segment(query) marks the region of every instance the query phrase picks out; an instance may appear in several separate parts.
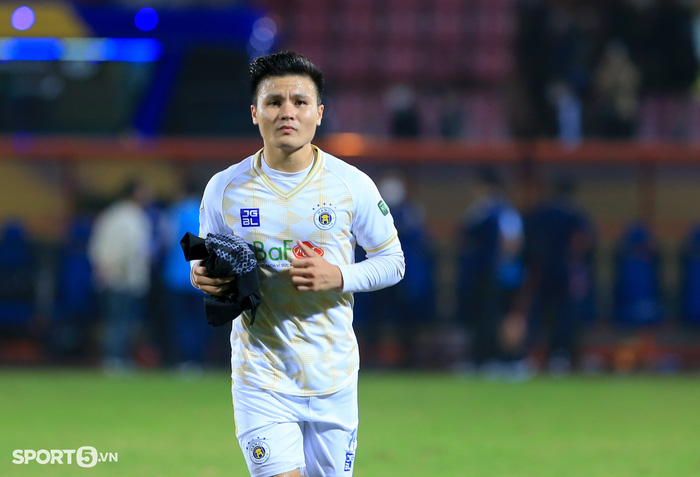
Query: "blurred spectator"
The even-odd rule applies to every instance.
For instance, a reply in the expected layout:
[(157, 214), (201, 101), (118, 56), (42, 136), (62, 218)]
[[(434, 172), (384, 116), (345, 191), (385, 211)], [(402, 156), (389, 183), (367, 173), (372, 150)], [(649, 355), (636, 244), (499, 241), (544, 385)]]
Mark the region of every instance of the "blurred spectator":
[(97, 314), (97, 303), (93, 283), (92, 269), (87, 252), (87, 246), (91, 231), (91, 223), (85, 218), (75, 218), (70, 225), (66, 239), (59, 247), (57, 265), (55, 301), (55, 316), (51, 326), (50, 346), (54, 357), (74, 359), (86, 357), (92, 336), (94, 318)]
[[(400, 174), (389, 174), (379, 181), (377, 185), (383, 199), (389, 207), (402, 244), (406, 265), (406, 274), (400, 283), (392, 287), (376, 291), (371, 294), (355, 294), (355, 324), (359, 339), (364, 343), (369, 352), (367, 363), (383, 366), (410, 365), (415, 357), (415, 349), (421, 330), (434, 323), (436, 299), (435, 254), (426, 228), (424, 208), (409, 197), (407, 181)], [(360, 250), (356, 260), (364, 259), (364, 251)]]
[(36, 273), (38, 265), (32, 250), (32, 246), (24, 225), (17, 221), (10, 221), (4, 225), (0, 234), (0, 324), (5, 332), (11, 331), (25, 333), (29, 331), (27, 327), (34, 316), (36, 309)]
[(465, 108), (460, 101), (461, 99), (455, 90), (448, 90), (445, 94), (440, 97), (440, 113), (439, 124), (441, 137), (445, 139), (458, 139), (461, 137), (465, 120)]
[(690, 3), (684, 0), (627, 0), (597, 4), (589, 2), (551, 2), (543, 0), (520, 0), (517, 5), (518, 26), (514, 50), (516, 62), (517, 80), (514, 97), (513, 131), (516, 136), (535, 137), (562, 135), (570, 137), (578, 115), (585, 135), (593, 134), (609, 138), (626, 138), (635, 134), (637, 120), (641, 121), (639, 132), (646, 139), (683, 139), (689, 136), (689, 92), (697, 77), (698, 61), (693, 38), (693, 12)]
[(166, 301), (167, 293), (166, 286), (163, 282), (162, 271), (169, 245), (169, 238), (166, 226), (168, 204), (156, 198), (145, 205), (144, 210), (150, 221), (152, 230), (150, 257), (150, 269), (151, 273), (150, 286), (145, 305), (146, 312), (143, 330), (136, 354), (137, 364), (144, 367), (153, 367), (159, 365), (169, 351), (171, 346), (172, 322), (168, 307), (162, 304)]
[(550, 13), (547, 3), (543, 0), (520, 0), (517, 4), (517, 30), (514, 45), (514, 54), (520, 87), (516, 96), (518, 99), (516, 107), (512, 108), (517, 115), (513, 128), (516, 136), (525, 137), (534, 137), (554, 134), (556, 126), (554, 115), (547, 99), (547, 91), (550, 74), (548, 48), (548, 28)]
[(591, 85), (591, 73), (596, 61), (597, 44), (602, 33), (599, 9), (585, 3), (573, 2), (549, 2), (542, 0), (520, 0), (517, 5), (518, 28), (514, 44), (518, 78), (517, 107), (526, 109), (527, 114), (518, 113), (514, 131), (517, 136), (536, 137), (546, 136), (553, 137), (558, 136), (569, 143), (578, 141), (582, 133), (582, 119), (585, 115), (586, 103)]
[(143, 207), (151, 201), (152, 193), (150, 187), (141, 180), (135, 180), (128, 183), (119, 200), (98, 215), (88, 245), (88, 253), (92, 264), (96, 287), (102, 296), (103, 312), (105, 321), (104, 338), (104, 356), (103, 366), (106, 372), (118, 372), (126, 370), (132, 366), (131, 360), (138, 333), (143, 322), (145, 302), (151, 279), (152, 224)]
[(514, 299), (523, 279), (523, 267), (521, 256), (523, 241), (523, 225), (520, 213), (506, 200), (501, 179), (493, 169), (484, 168), (478, 171), (476, 182), (472, 188), (474, 198), (467, 211), (458, 244), (459, 256), (458, 282), (457, 287), (459, 321), (467, 324), (472, 340), (471, 353), (475, 366), (488, 372), (500, 366), (506, 361), (510, 361), (510, 351), (502, 348), (501, 333), (506, 315), (513, 311)]
[(596, 45), (600, 31), (600, 10), (593, 7), (583, 2), (550, 2), (550, 11), (548, 27), (548, 43), (550, 83), (562, 82), (568, 85), (577, 97), (584, 97), (590, 85), (592, 68), (596, 62)]
[(684, 0), (630, 0), (619, 4), (612, 10), (611, 23), (615, 37), (621, 39), (628, 48), (629, 56), (639, 70), (642, 97), (639, 134), (645, 140), (688, 139), (690, 131), (689, 110), (691, 88), (697, 77), (698, 62), (694, 39), (694, 19), (692, 3)]
[(192, 286), (190, 279), (190, 264), (185, 260), (179, 241), (188, 232), (199, 235), (199, 214), (201, 191), (191, 183), (187, 183), (183, 191), (183, 195), (167, 210), (165, 229), (165, 254), (162, 272), (162, 280), (165, 290), (166, 307), (169, 311), (170, 337), (173, 346), (172, 352), (176, 365), (183, 371), (196, 371), (201, 368), (205, 360), (205, 345), (210, 331), (204, 312), (203, 293)]
[(526, 262), (528, 270), (528, 284), (531, 320), (533, 338), (544, 343), (547, 366), (552, 373), (565, 373), (569, 371), (577, 358), (581, 327), (584, 320), (583, 312), (592, 301), (593, 285), (593, 263), (594, 233), (592, 224), (587, 216), (573, 200), (574, 183), (567, 179), (560, 179), (555, 183), (549, 196), (527, 214), (525, 219), (526, 241)]
[(636, 0), (627, 2), (629, 6), (627, 12), (630, 27), (628, 31), (628, 42), (631, 56), (640, 67), (645, 89), (649, 91), (687, 93), (696, 78), (698, 61), (696, 56), (694, 43), (693, 6), (685, 0), (667, 0), (645, 1)]
[(572, 146), (578, 145), (582, 138), (583, 133), (582, 126), (582, 105), (580, 100), (575, 91), (566, 82), (560, 82), (552, 85), (550, 92), (552, 96), (552, 101), (555, 105), (557, 117), (557, 135), (559, 140), (564, 144)]
[(639, 96), (640, 78), (638, 70), (629, 57), (625, 46), (619, 42), (611, 42), (607, 47), (600, 62), (596, 68), (593, 101), (594, 133), (604, 138), (617, 139), (629, 138), (634, 135), (639, 107)]
[(658, 323), (663, 316), (664, 312), (661, 283), (661, 258), (658, 246), (648, 226), (642, 223), (633, 223), (625, 232), (618, 245), (615, 255), (615, 312), (618, 323), (626, 325), (652, 325)]
[(679, 282), (680, 308), (680, 315), (684, 323), (690, 325), (700, 325), (700, 224), (690, 232), (682, 245), (680, 257), (680, 278)]
[(391, 112), (390, 132), (391, 136), (401, 138), (415, 138), (420, 136), (421, 132), (421, 128), (414, 90), (406, 85), (400, 84), (392, 86), (387, 94), (388, 107)]
[(548, 84), (549, 98), (556, 112), (557, 124), (557, 134), (560, 140), (569, 144), (577, 144), (581, 140), (583, 133), (582, 125), (586, 100), (590, 91), (592, 71), (595, 61), (596, 44), (599, 27), (599, 11), (587, 5), (561, 2), (550, 3), (551, 12), (549, 16), (547, 54), (550, 62), (548, 66), (549, 70)]

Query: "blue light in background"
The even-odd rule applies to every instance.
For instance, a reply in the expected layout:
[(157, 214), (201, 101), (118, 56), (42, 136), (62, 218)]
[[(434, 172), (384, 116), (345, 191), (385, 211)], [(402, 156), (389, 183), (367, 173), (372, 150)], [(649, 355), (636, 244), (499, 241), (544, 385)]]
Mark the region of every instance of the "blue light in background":
[(26, 6), (23, 6), (16, 9), (13, 13), (11, 17), (11, 25), (17, 30), (23, 31), (28, 29), (32, 27), (35, 21), (35, 15), (32, 9)]
[(145, 7), (138, 11), (135, 16), (135, 24), (138, 29), (142, 31), (151, 31), (157, 26), (159, 19), (157, 12), (153, 8), (149, 7)]
[(58, 60), (62, 57), (64, 50), (64, 45), (61, 39), (55, 38), (7, 38), (5, 39), (0, 39), (0, 60), (7, 61), (15, 60), (38, 61), (51, 61)]
[(162, 46), (161, 41), (154, 39), (108, 38), (0, 38), (0, 61), (81, 61), (98, 62), (109, 61), (132, 62), (152, 62), (158, 60), (162, 54)]

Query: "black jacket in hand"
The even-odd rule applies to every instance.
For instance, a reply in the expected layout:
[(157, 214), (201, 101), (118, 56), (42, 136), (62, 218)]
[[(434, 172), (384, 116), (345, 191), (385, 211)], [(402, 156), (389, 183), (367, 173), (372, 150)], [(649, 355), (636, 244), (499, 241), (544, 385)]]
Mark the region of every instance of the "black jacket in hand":
[(186, 261), (201, 260), (200, 264), (206, 268), (208, 276), (215, 278), (235, 277), (226, 294), (221, 296), (211, 296), (207, 295), (204, 299), (207, 320), (211, 326), (220, 326), (230, 322), (246, 310), (251, 310), (251, 326), (255, 319), (255, 312), (261, 301), (255, 255), (246, 242), (238, 236), (231, 234), (208, 234), (205, 240), (188, 232), (180, 241)]

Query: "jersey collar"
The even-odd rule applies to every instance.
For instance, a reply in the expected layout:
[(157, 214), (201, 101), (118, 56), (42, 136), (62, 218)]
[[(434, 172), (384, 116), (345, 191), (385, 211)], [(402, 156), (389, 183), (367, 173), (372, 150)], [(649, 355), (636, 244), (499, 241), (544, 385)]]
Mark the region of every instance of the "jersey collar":
[(255, 172), (259, 176), (266, 187), (270, 189), (273, 193), (281, 198), (287, 199), (292, 197), (306, 186), (318, 173), (321, 169), (324, 161), (324, 153), (316, 145), (311, 145), (314, 152), (314, 164), (306, 177), (295, 187), (286, 193), (279, 189), (265, 173), (262, 169), (262, 155), (264, 148), (260, 149), (256, 154), (253, 161), (253, 167)]

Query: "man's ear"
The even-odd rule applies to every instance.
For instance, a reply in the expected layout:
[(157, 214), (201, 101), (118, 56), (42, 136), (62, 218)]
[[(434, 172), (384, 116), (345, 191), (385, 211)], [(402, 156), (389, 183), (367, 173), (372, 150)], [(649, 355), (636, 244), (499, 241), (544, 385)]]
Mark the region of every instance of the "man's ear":
[(317, 126), (319, 126), (321, 125), (324, 109), (324, 105), (322, 104), (318, 106), (318, 113)]
[(255, 105), (251, 105), (250, 107), (251, 109), (251, 113), (252, 121), (254, 125), (258, 125), (257, 111)]

